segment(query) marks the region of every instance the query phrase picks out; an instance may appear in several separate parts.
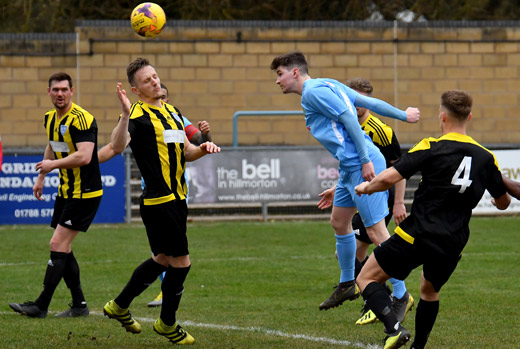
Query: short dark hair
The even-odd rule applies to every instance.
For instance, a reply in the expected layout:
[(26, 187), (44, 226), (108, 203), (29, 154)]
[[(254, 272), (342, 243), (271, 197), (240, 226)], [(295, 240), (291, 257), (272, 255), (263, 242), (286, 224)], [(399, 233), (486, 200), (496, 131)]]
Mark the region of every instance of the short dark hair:
[(347, 81), (346, 85), (351, 88), (357, 91), (358, 92), (364, 93), (371, 96), (373, 92), (373, 87), (370, 82), (370, 81), (364, 78), (355, 78)]
[(169, 93), (168, 89), (161, 81), (160, 87), (162, 88), (160, 89), (165, 89), (166, 91), (166, 97), (168, 97)]
[(305, 57), (302, 52), (298, 51), (292, 51), (285, 54), (275, 57), (272, 62), (270, 66), (271, 70), (277, 70), (281, 66), (285, 67), (290, 69), (296, 67), (304, 74), (308, 74), (308, 65)]
[(127, 75), (128, 81), (132, 87), (133, 85), (134, 87), (134, 77), (137, 71), (147, 66), (151, 66), (150, 62), (147, 59), (143, 58), (137, 58), (127, 66)]
[(73, 87), (72, 78), (67, 73), (63, 72), (59, 72), (50, 76), (49, 80), (48, 81), (48, 87), (50, 88), (53, 81), (57, 81), (58, 82), (66, 80), (69, 82), (69, 88), (71, 88)]
[(441, 106), (447, 110), (450, 115), (462, 121), (466, 120), (471, 112), (472, 106), (473, 101), (471, 96), (468, 92), (461, 90), (450, 90), (444, 92), (441, 96)]

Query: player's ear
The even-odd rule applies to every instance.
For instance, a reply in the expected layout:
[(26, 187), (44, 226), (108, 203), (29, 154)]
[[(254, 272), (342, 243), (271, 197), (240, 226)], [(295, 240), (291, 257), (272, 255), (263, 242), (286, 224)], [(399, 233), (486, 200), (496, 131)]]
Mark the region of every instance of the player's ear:
[(298, 78), (300, 74), (300, 72), (298, 68), (296, 67), (295, 66), (292, 70), (293, 76), (294, 78)]
[(468, 116), (467, 121), (470, 121), (472, 117), (472, 113), (471, 112)]

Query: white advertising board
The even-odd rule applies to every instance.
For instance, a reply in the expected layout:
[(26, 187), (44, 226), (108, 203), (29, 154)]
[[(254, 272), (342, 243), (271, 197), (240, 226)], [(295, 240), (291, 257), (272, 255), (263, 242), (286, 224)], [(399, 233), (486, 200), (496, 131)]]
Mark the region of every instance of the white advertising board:
[[(502, 172), (507, 177), (516, 181), (520, 181), (520, 150), (517, 149), (513, 150), (499, 150), (493, 151)], [(490, 194), (486, 191), (482, 199), (473, 211), (473, 215), (490, 215), (507, 213), (520, 212), (520, 201), (513, 198), (509, 207), (506, 211), (501, 211), (492, 206)]]

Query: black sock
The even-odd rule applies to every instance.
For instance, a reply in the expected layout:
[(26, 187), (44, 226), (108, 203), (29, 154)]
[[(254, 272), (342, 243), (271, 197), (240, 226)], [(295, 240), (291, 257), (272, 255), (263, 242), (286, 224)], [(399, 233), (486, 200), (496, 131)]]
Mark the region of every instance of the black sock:
[(155, 281), (160, 274), (166, 270), (166, 267), (156, 262), (151, 258), (150, 258), (137, 267), (134, 271), (129, 281), (119, 295), (115, 300), (115, 303), (122, 308), (128, 308), (133, 299), (139, 295), (151, 284)]
[(366, 262), (368, 258), (367, 256), (363, 261), (359, 261), (356, 257), (355, 260), (355, 279), (358, 276), (362, 268)]
[(176, 320), (176, 314), (184, 289), (183, 285), (188, 273), (190, 269), (190, 266), (182, 268), (175, 268), (170, 265), (167, 269), (166, 274), (163, 280), (162, 284), (163, 300), (160, 317), (166, 325), (171, 326), (175, 324)]
[(72, 298), (72, 307), (77, 308), (83, 308), (87, 306), (81, 286), (80, 279), (80, 271), (79, 266), (72, 251), (67, 255), (67, 262), (65, 270), (63, 276), (63, 278), (67, 286), (70, 290)]
[(362, 294), (367, 304), (377, 317), (380, 320), (384, 323), (385, 327), (385, 333), (393, 333), (396, 329), (395, 327), (398, 322), (396, 316), (392, 310), (391, 305), (391, 301), (384, 286), (376, 282), (372, 282), (367, 285)]
[(437, 315), (439, 310), (439, 301), (426, 301), (421, 298), (416, 309), (415, 322), (415, 336), (413, 344), (413, 348), (421, 349), (425, 347), (429, 336), (436, 320)]
[(62, 252), (57, 252), (51, 251), (50, 254), (50, 261), (49, 259), (44, 279), (43, 286), (43, 290), (38, 298), (35, 302), (40, 309), (43, 310), (47, 310), (50, 303), (54, 292), (56, 288), (61, 280), (63, 276), (66, 265), (66, 260), (67, 254)]

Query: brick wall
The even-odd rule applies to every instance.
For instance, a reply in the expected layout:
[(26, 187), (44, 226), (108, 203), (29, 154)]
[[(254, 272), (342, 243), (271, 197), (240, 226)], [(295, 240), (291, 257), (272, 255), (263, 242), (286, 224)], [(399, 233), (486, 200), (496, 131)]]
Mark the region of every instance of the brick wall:
[[(281, 94), (269, 65), (274, 56), (295, 49), (303, 51), (308, 57), (311, 77), (330, 77), (345, 82), (348, 78), (364, 77), (373, 81), (375, 96), (400, 107), (419, 106), (423, 116), (419, 125), (410, 125), (389, 119), (384, 120), (396, 129), (401, 144), (413, 144), (425, 136), (439, 136), (438, 107), (440, 94), (447, 89), (466, 89), (474, 96), (473, 118), (470, 125), (470, 134), (481, 143), (520, 144), (520, 112), (518, 92), (520, 88), (520, 28), (506, 23), (457, 23), (404, 25), (394, 29), (391, 23), (374, 24), (345, 22), (193, 22), (185, 21), (171, 22), (158, 39), (141, 39), (134, 34), (126, 21), (78, 21), (79, 46), (74, 40), (60, 46), (60, 53), (42, 43), (46, 38), (33, 38), (33, 45), (9, 45), (9, 37), (0, 37), (0, 77), (0, 133), (5, 147), (43, 146), (46, 142), (42, 121), (43, 113), (52, 106), (46, 92), (47, 80), (52, 73), (63, 70), (72, 75), (76, 88), (74, 100), (93, 114), (98, 121), (100, 146), (107, 143), (120, 111), (115, 91), (116, 82), (121, 81), (129, 93), (125, 70), (130, 61), (141, 56), (150, 60), (169, 89), (171, 101), (194, 123), (204, 119), (210, 122), (215, 141), (222, 145), (231, 145), (233, 140), (233, 114), (240, 110), (300, 110), (299, 96)], [(272, 144), (317, 145), (306, 129), (302, 116), (245, 118), (238, 121), (238, 141), (240, 145)]]

